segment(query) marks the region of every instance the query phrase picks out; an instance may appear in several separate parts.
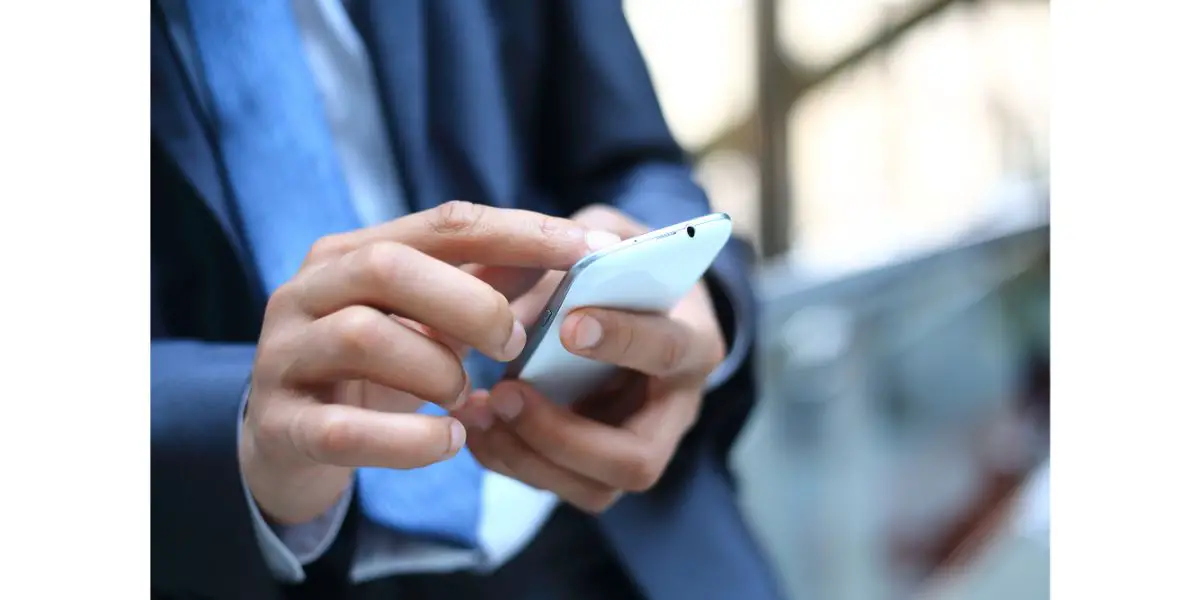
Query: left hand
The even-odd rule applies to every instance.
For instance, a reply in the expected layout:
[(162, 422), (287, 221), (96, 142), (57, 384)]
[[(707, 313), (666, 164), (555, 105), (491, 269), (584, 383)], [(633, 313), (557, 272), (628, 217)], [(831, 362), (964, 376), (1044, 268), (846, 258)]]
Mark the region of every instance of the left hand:
[[(557, 405), (521, 381), (504, 381), (490, 391), (476, 390), (457, 415), (468, 427), (467, 444), (482, 466), (550, 492), (582, 510), (595, 513), (605, 510), (625, 491), (646, 491), (660, 479), (681, 440), (698, 418), (707, 377), (725, 357), (725, 343), (708, 291), (701, 281), (669, 314), (657, 315), (585, 307), (571, 312), (564, 321), (560, 337), (565, 348), (573, 353), (623, 368), (617, 376), (587, 399), (568, 407)], [(609, 206), (595, 205), (580, 212), (573, 219), (591, 228), (610, 231), (625, 239), (645, 232), (648, 228)], [(550, 273), (512, 305), (515, 312), (532, 322), (563, 274)], [(479, 276), (488, 281), (486, 271)]]

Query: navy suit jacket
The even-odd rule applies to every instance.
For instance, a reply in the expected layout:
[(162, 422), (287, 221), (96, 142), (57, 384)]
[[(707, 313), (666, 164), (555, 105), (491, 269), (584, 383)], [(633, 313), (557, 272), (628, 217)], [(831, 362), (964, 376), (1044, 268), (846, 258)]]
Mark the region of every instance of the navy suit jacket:
[[(609, 203), (654, 228), (710, 212), (706, 197), (690, 178), (684, 156), (667, 129), (645, 67), (617, 0), (367, 0), (351, 7), (373, 58), (392, 143), (401, 165), (407, 196), (417, 210), (455, 199), (568, 215), (589, 203)], [(238, 471), (236, 429), (241, 396), (250, 371), (266, 297), (249, 262), (214, 147), (215, 126), (207, 121), (160, 10), (152, 3), (152, 587), (172, 597), (272, 598), (280, 595), (257, 546)], [(649, 598), (776, 598), (776, 587), (737, 510), (724, 458), (753, 401), (749, 360), (727, 383), (707, 397), (701, 418), (655, 490), (625, 498), (600, 518), (600, 528)], [(731, 243), (708, 276), (727, 335), (751, 336), (754, 318), (745, 247)], [(354, 546), (347, 526), (338, 543)]]

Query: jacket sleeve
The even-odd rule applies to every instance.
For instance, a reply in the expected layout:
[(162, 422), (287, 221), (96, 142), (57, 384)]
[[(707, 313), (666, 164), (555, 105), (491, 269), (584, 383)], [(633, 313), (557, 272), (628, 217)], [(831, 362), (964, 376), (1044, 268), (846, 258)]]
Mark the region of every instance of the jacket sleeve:
[(253, 345), (204, 343), (192, 341), (160, 339), (151, 342), (151, 507), (152, 587), (168, 596), (185, 595), (226, 598), (273, 598), (277, 590), (255, 536), (250, 511), (244, 492), (237, 460), (237, 427), (243, 393), (254, 355)]

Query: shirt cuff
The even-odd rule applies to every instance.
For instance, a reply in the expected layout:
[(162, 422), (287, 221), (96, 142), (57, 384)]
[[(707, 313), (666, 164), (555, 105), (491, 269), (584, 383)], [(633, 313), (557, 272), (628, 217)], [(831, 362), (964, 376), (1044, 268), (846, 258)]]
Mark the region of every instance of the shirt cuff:
[[(270, 571), (277, 580), (284, 583), (302, 583), (305, 578), (304, 567), (320, 558), (334, 542), (344, 522), (352, 500), (354, 485), (350, 485), (332, 508), (311, 522), (288, 526), (269, 524), (260, 510), (242, 474), (242, 485), (250, 511), (256, 539)], [(243, 433), (244, 417), (249, 388), (247, 386), (239, 413), (238, 434), (239, 442)]]

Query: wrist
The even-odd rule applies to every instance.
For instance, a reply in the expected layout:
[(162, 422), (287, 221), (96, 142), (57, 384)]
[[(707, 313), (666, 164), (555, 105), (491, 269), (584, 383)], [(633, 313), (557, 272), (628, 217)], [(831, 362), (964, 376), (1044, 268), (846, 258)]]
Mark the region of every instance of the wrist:
[(251, 429), (247, 427), (240, 438), (238, 452), (239, 466), (248, 490), (264, 516), (274, 524), (287, 526), (308, 523), (332, 510), (352, 483), (353, 468), (317, 464), (311, 462), (295, 463), (273, 460), (259, 448)]

